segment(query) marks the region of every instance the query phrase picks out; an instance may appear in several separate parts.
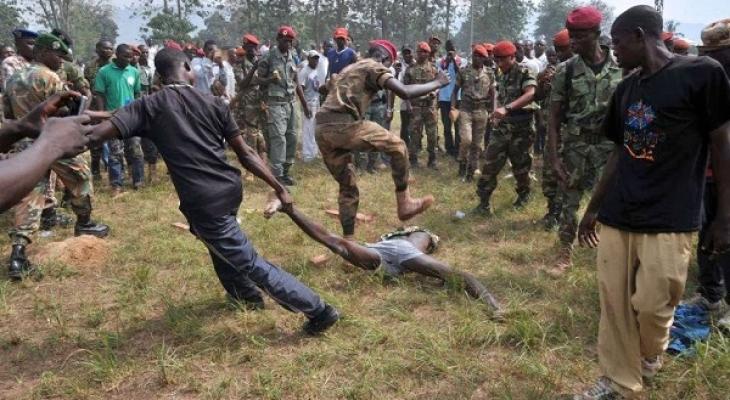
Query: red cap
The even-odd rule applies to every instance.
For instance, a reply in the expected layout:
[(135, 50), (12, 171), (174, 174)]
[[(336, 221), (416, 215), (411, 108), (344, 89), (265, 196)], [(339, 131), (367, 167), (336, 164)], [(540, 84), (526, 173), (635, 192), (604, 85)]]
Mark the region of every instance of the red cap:
[(242, 39), (242, 40), (244, 44), (248, 43), (256, 45), (259, 45), (260, 43), (258, 39), (255, 35), (251, 34), (245, 34)]
[(349, 37), (349, 32), (346, 28), (342, 27), (339, 27), (335, 29), (333, 34), (333, 38), (337, 39), (338, 38), (348, 39)]
[(129, 44), (129, 48), (131, 49), (133, 53), (139, 56), (141, 55), (141, 51), (139, 49), (137, 45)]
[(514, 44), (510, 41), (500, 41), (495, 45), (494, 50), (494, 56), (497, 57), (514, 56), (517, 50)]
[(167, 48), (176, 50), (181, 51), (183, 51), (183, 49), (181, 45), (176, 42), (172, 40), (167, 40), (164, 42), (164, 46)]
[(277, 36), (277, 37), (281, 37), (295, 39), (297, 35), (293, 28), (289, 26), (282, 26), (278, 29)]
[(430, 53), (431, 51), (431, 49), (428, 43), (426, 42), (419, 42), (417, 46), (417, 51), (419, 50), (424, 51)]
[(395, 45), (391, 42), (387, 40), (383, 39), (377, 39), (379, 40), (374, 40), (370, 42), (371, 47), (372, 46), (378, 46), (382, 47), (386, 50), (387, 50), (391, 58), (391, 61), (395, 61), (397, 58), (397, 51)]
[(235, 50), (235, 54), (240, 57), (244, 56), (246, 53), (245, 49), (244, 49), (241, 47), (236, 47)]
[(483, 44), (483, 46), (487, 51), (489, 53), (494, 51), (494, 44), (492, 44), (487, 42)]
[(661, 36), (661, 40), (664, 42), (668, 41), (673, 39), (673, 33), (671, 32), (662, 32)]
[(564, 29), (559, 32), (555, 34), (553, 38), (553, 42), (554, 46), (558, 46), (563, 47), (570, 45), (570, 40), (569, 33), (568, 29)]
[(475, 45), (472, 51), (473, 54), (482, 56), (483, 57), (488, 57), (488, 53), (486, 48), (482, 45), (479, 44)]
[(566, 20), (565, 26), (569, 29), (581, 30), (594, 29), (599, 28), (603, 17), (601, 11), (591, 5), (577, 8), (570, 12)]
[(675, 38), (673, 39), (674, 49), (679, 50), (688, 50), (690, 46), (690, 43), (686, 40), (682, 38)]

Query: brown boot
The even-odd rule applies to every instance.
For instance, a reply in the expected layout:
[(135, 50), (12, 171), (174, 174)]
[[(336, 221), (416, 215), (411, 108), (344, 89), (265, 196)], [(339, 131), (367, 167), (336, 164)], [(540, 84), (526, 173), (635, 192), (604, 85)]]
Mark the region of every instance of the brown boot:
[(396, 193), (398, 218), (402, 221), (408, 220), (423, 212), (431, 206), (435, 200), (433, 196), (429, 195), (415, 199), (411, 197), (408, 189)]
[(548, 275), (554, 278), (560, 278), (573, 266), (572, 261), (572, 245), (565, 245), (563, 244), (559, 250), (555, 266), (547, 271)]
[(150, 184), (157, 180), (157, 178), (156, 163), (148, 163), (148, 168), (147, 183)]

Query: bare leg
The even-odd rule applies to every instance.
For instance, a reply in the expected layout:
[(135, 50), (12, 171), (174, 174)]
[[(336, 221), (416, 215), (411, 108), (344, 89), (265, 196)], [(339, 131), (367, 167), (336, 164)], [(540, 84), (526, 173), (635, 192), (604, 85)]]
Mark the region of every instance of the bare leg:
[(468, 294), (474, 298), (482, 301), (494, 309), (495, 316), (501, 316), (503, 312), (502, 308), (496, 300), (483, 284), (475, 277), (469, 273), (461, 271), (457, 271), (436, 259), (428, 255), (423, 255), (407, 261), (402, 264), (407, 270), (428, 276), (434, 277), (445, 281), (454, 276), (463, 279)]

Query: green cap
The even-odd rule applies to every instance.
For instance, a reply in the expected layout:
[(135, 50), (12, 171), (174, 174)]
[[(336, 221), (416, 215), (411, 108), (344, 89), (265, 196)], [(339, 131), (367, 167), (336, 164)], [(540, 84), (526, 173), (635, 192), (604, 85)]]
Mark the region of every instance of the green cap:
[(35, 47), (40, 47), (50, 49), (58, 52), (60, 56), (64, 59), (68, 61), (73, 61), (73, 56), (72, 51), (61, 39), (56, 36), (49, 33), (40, 33), (35, 42)]

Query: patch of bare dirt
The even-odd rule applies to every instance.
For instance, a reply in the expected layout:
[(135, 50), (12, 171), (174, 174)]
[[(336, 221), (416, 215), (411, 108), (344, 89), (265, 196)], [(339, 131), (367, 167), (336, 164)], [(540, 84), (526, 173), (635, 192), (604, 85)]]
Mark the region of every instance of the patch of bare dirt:
[(106, 264), (111, 253), (111, 243), (107, 240), (88, 235), (83, 235), (76, 237), (72, 237), (59, 242), (54, 242), (37, 246), (32, 246), (32, 250), (29, 254), (31, 262), (42, 265), (51, 262), (58, 262), (69, 266), (87, 269), (92, 268), (98, 268)]

